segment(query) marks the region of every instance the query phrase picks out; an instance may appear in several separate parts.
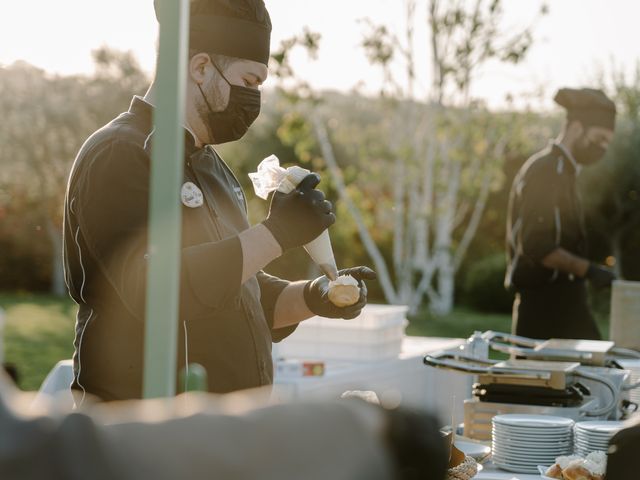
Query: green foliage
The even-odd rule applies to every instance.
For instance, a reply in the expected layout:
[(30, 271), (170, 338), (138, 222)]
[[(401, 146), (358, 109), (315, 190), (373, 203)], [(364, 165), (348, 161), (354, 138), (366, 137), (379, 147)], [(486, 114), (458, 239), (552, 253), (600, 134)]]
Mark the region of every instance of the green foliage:
[(5, 349), (5, 361), (16, 364), (20, 377), (20, 387), (25, 390), (37, 390), (47, 374), (59, 360), (70, 359), (73, 353), (74, 324), (77, 307), (70, 299), (28, 294), (10, 295), (0, 295), (0, 307), (6, 312), (6, 323), (4, 339)]
[(507, 313), (511, 312), (513, 300), (513, 294), (506, 291), (504, 284), (504, 280), (506, 268), (506, 261), (504, 253), (500, 254), (496, 254), (470, 262), (470, 264), (463, 274), (463, 300), (465, 304), (481, 312)]
[(602, 161), (586, 169), (581, 173), (579, 186), (584, 200), (588, 230), (591, 259), (602, 261), (609, 255), (614, 257), (619, 274), (630, 280), (640, 280), (640, 263), (638, 259), (638, 249), (640, 234), (640, 163), (637, 158), (640, 147), (640, 63), (633, 78), (628, 79), (623, 75), (614, 73), (612, 93), (617, 102), (619, 112), (614, 139)]
[(18, 185), (9, 185), (0, 191), (0, 253), (0, 291), (12, 290), (39, 291), (46, 291), (49, 286), (51, 275), (51, 251), (36, 199), (25, 188)]

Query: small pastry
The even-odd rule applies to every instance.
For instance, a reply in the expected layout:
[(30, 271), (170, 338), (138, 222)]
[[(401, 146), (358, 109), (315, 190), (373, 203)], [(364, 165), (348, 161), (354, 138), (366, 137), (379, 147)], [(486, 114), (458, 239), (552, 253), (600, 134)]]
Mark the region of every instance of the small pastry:
[(556, 464), (563, 470), (572, 462), (576, 460), (583, 460), (581, 459), (583, 458), (578, 455), (570, 455), (566, 456), (561, 456), (556, 458)]
[(338, 277), (335, 281), (330, 281), (329, 284), (328, 297), (331, 302), (338, 307), (345, 307), (353, 305), (357, 302), (360, 296), (360, 291), (357, 280), (353, 277), (348, 275)]
[(552, 478), (562, 480), (563, 478), (562, 473), (562, 469), (557, 463), (549, 467), (545, 473), (545, 476)]
[(580, 459), (571, 462), (567, 467), (563, 469), (562, 473), (564, 480), (592, 480), (592, 476), (590, 471), (584, 466), (584, 460)]

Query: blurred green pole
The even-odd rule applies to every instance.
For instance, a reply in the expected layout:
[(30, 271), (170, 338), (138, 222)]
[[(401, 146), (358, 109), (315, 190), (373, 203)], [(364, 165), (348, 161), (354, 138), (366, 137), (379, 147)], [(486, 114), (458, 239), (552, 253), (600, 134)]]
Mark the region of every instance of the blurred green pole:
[(153, 142), (149, 213), (149, 258), (147, 282), (143, 394), (145, 398), (175, 396), (176, 379), (177, 345), (181, 240), (181, 206), (179, 193), (183, 177), (184, 125), (184, 102), (187, 67), (188, 43), (189, 0), (158, 0), (157, 6), (160, 23), (156, 105), (154, 116), (155, 133)]

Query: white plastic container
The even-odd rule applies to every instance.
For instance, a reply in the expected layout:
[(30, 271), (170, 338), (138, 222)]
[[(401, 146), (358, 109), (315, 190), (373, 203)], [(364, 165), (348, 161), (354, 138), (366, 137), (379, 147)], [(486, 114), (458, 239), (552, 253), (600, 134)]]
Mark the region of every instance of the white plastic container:
[(404, 306), (366, 305), (360, 316), (352, 320), (334, 319), (315, 317), (301, 323), (293, 334), (278, 344), (278, 353), (280, 357), (287, 358), (320, 359), (327, 360), (372, 361), (394, 358), (400, 354), (407, 324), (406, 315), (408, 308)]
[(613, 284), (612, 291), (611, 310), (610, 339), (615, 342), (616, 346), (640, 350), (640, 282), (624, 281), (616, 280)]

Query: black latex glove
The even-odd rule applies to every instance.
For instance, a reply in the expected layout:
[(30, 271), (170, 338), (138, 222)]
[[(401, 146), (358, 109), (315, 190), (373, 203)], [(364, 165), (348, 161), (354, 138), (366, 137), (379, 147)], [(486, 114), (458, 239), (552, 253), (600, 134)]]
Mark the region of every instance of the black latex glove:
[(321, 178), (316, 174), (310, 174), (301, 181), (297, 188), (288, 194), (284, 194), (276, 191), (272, 197), (268, 217), (263, 223), (271, 232), (280, 245), (283, 251), (304, 245), (315, 239), (326, 229), (335, 222), (332, 203), (326, 200), (323, 192), (315, 189)]
[(592, 285), (597, 289), (603, 288), (610, 287), (612, 283), (616, 278), (615, 274), (611, 271), (601, 266), (591, 263), (588, 269), (586, 276), (589, 280)]
[(376, 273), (368, 267), (361, 266), (357, 267), (344, 269), (338, 272), (340, 276), (346, 275), (350, 275), (358, 281), (358, 285), (360, 289), (360, 296), (357, 303), (353, 305), (345, 307), (337, 307), (328, 299), (328, 288), (330, 280), (324, 275), (307, 283), (304, 289), (304, 299), (310, 311), (317, 315), (327, 318), (335, 318), (352, 319), (358, 316), (367, 302), (367, 290), (364, 280), (373, 280), (377, 278)]
[(439, 425), (435, 418), (426, 413), (404, 407), (400, 407), (396, 409), (387, 411), (388, 420), (387, 425), (387, 441), (396, 473), (395, 479), (401, 480), (445, 479), (448, 464), (448, 448), (439, 430)]

